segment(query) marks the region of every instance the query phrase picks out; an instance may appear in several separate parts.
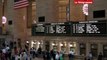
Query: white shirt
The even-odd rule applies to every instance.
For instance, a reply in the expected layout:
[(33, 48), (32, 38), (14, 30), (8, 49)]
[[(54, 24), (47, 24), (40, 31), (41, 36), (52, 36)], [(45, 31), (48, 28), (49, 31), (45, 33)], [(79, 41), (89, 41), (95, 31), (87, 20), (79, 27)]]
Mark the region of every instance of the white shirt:
[(74, 53), (75, 52), (71, 51), (68, 53), (74, 55)]
[(2, 52), (5, 53), (6, 53), (6, 49), (2, 49)]
[(9, 50), (11, 48), (7, 47), (6, 46), (6, 50)]
[(58, 60), (60, 56), (57, 54), (56, 53), (55, 59), (57, 59)]

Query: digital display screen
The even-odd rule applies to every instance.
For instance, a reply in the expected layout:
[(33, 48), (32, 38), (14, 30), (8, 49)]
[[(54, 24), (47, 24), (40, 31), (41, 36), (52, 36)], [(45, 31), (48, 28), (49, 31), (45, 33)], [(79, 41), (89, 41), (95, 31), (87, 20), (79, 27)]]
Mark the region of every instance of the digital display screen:
[(55, 32), (55, 25), (47, 24), (49, 25), (45, 25), (47, 35), (49, 32), (50, 34), (54, 34)]
[(106, 22), (86, 22), (82, 23), (74, 23), (72, 26), (72, 31), (73, 29), (72, 34), (75, 35), (87, 35), (85, 36), (89, 35), (92, 36), (92, 35), (96, 36), (97, 35), (106, 35), (107, 33), (107, 26)]
[(44, 34), (45, 30), (45, 27), (43, 26), (36, 26), (35, 30), (37, 31), (35, 32), (41, 32), (42, 33), (43, 32)]
[(87, 21), (83, 22), (76, 22), (62, 23), (50, 23), (40, 24), (36, 24), (32, 26), (32, 35), (34, 36), (38, 35), (42, 35), (45, 36), (43, 35), (50, 36), (107, 36), (107, 21)]
[(67, 25), (63, 23), (55, 23), (53, 24), (49, 24), (45, 26), (46, 28), (46, 34), (59, 35), (65, 35), (70, 34), (70, 25)]
[(35, 35), (33, 36), (38, 35), (44, 35), (45, 31), (45, 26), (43, 24), (40, 24), (32, 26), (32, 35)]

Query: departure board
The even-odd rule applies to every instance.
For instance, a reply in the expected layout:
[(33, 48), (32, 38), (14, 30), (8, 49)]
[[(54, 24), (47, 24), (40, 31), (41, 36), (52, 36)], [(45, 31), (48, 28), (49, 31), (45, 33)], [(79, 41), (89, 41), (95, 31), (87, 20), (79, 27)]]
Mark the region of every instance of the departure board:
[(45, 36), (43, 35), (50, 36), (107, 36), (107, 20), (101, 20), (99, 21), (90, 21), (76, 22), (71, 22), (57, 23), (52, 23), (38, 24), (32, 25), (32, 36), (42, 35)]
[(32, 34), (33, 36), (38, 35), (45, 35), (45, 28), (44, 24), (35, 24), (37, 25), (33, 25), (32, 28)]
[(87, 22), (83, 22), (73, 23), (72, 28), (73, 31), (72, 32), (73, 35), (81, 35), (88, 36), (88, 35), (92, 36), (96, 36), (101, 35), (99, 36), (103, 35), (101, 36), (107, 35), (107, 26), (106, 21), (102, 22), (103, 21), (89, 21)]
[(46, 29), (46, 35), (70, 35), (70, 25), (68, 25), (64, 23), (50, 23), (52, 24), (47, 24), (45, 25)]

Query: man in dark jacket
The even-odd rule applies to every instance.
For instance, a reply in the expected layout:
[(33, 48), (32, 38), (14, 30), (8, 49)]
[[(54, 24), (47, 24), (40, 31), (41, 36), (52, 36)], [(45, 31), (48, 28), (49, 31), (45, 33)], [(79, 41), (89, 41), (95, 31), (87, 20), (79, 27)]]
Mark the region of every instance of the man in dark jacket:
[(100, 52), (98, 56), (98, 60), (102, 60), (103, 56), (101, 52)]
[(51, 55), (49, 51), (47, 51), (46, 53), (47, 57), (47, 60), (51, 60)]

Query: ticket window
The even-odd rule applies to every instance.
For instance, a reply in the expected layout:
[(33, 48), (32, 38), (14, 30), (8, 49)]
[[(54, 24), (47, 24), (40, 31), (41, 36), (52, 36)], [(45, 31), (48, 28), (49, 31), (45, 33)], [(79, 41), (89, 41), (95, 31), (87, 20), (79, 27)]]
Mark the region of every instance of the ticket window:
[(98, 45), (96, 44), (91, 44), (91, 51), (93, 56), (96, 57), (97, 57), (98, 53)]
[(57, 50), (57, 46), (55, 44), (53, 47), (54, 50)]
[(70, 50), (71, 50), (75, 52), (75, 47), (76, 47), (75, 43), (71, 43), (69, 44)]
[(104, 57), (107, 57), (107, 45), (103, 45), (103, 53)]
[(80, 46), (80, 55), (86, 55), (86, 44), (82, 43), (78, 46)]
[(56, 43), (52, 43), (53, 48), (56, 52), (57, 50), (57, 44)]
[(61, 49), (61, 51), (65, 51), (66, 49), (66, 43), (60, 43)]

